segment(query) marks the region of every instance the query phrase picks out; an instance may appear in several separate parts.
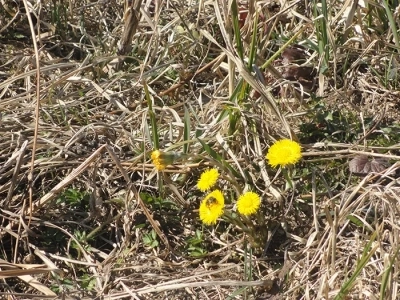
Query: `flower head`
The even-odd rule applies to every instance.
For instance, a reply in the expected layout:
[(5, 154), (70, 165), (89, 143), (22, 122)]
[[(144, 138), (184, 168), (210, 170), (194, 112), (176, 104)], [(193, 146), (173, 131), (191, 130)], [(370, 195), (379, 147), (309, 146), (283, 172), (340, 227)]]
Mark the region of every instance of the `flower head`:
[(179, 158), (180, 157), (179, 153), (173, 152), (165, 152), (158, 150), (156, 150), (151, 153), (151, 158), (153, 163), (156, 168), (156, 169), (160, 171), (165, 169), (167, 165), (173, 164), (175, 160)]
[(200, 177), (197, 183), (197, 187), (200, 191), (204, 192), (212, 188), (216, 183), (218, 179), (219, 175), (219, 173), (217, 169), (213, 168), (214, 169), (209, 169), (203, 172)]
[(283, 167), (293, 164), (297, 163), (302, 157), (301, 150), (301, 146), (296, 142), (288, 139), (284, 139), (276, 142), (269, 148), (266, 158), (269, 162), (272, 167), (276, 167), (279, 165)]
[(219, 190), (215, 190), (208, 194), (202, 201), (200, 205), (199, 212), (200, 219), (203, 223), (207, 225), (211, 225), (215, 224), (218, 218), (223, 214), (224, 208), (224, 198), (223, 193)]
[(237, 208), (240, 214), (242, 214), (246, 216), (256, 213), (259, 208), (261, 202), (260, 198), (257, 193), (251, 192), (246, 192), (240, 196), (237, 202)]

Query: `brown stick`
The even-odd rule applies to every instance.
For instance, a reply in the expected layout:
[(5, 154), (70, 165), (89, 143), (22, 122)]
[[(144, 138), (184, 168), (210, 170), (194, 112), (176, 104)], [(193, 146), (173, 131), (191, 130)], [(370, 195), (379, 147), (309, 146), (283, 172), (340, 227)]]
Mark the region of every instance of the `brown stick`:
[(141, 16), (140, 9), (143, 0), (137, 0), (129, 1), (131, 0), (126, 0), (126, 7), (124, 15), (124, 30), (119, 43), (118, 48), (118, 55), (125, 55), (131, 51), (132, 47), (132, 41), (133, 37), (137, 30)]

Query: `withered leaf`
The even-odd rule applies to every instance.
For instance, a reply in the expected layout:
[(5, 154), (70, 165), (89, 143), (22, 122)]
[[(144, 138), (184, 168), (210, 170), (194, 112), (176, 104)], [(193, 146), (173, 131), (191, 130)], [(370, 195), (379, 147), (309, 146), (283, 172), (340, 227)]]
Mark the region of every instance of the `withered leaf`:
[(303, 46), (297, 45), (293, 45), (284, 49), (281, 55), (283, 59), (283, 63), (284, 65), (292, 63), (303, 64), (306, 60), (306, 54), (305, 49)]
[(383, 158), (374, 158), (371, 160), (365, 155), (358, 155), (352, 159), (349, 163), (349, 170), (354, 174), (359, 176), (363, 176), (368, 174), (372, 172), (375, 173), (379, 173), (383, 171), (389, 167), (390, 165), (387, 159)]

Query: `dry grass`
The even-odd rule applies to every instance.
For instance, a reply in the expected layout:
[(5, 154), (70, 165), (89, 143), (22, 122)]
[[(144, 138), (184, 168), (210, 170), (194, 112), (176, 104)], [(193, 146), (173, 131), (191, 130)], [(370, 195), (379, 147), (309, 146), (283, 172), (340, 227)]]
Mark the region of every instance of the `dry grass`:
[[(283, 1), (242, 1), (235, 17), (236, 1), (134, 1), (132, 11), (124, 1), (25, 1), (3, 1), (0, 13), (0, 218), (0, 295), (4, 299), (398, 299), (400, 290), (398, 257), (400, 229), (398, 168), (400, 116), (398, 112), (399, 64), (398, 13), (397, 0), (382, 3)], [(203, 196), (195, 187), (199, 174), (209, 166), (218, 166), (223, 178), (221, 186), (227, 197), (227, 209), (231, 210), (237, 196), (245, 189), (252, 189), (262, 196), (262, 220), (252, 220), (258, 232), (252, 238), (232, 223), (222, 221), (213, 227), (202, 226), (198, 217), (198, 205)], [(302, 143), (304, 159), (293, 168), (290, 185), (284, 173), (267, 165), (264, 155), (271, 144), (282, 138), (291, 138)], [(390, 167), (366, 172), (357, 177), (349, 171), (348, 161), (360, 154), (389, 159)], [(148, 154), (157, 147), (184, 153), (186, 158), (161, 172), (155, 171)]]

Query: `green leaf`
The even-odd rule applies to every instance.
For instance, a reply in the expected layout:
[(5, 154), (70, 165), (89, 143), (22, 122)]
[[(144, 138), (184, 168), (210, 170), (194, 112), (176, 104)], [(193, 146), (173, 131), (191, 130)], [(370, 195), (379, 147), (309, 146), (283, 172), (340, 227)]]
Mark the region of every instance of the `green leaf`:
[(231, 7), (232, 15), (232, 20), (235, 38), (237, 49), (239, 56), (241, 59), (242, 61), (244, 56), (243, 54), (244, 52), (243, 47), (239, 25), (239, 15), (238, 8), (236, 0), (233, 0), (232, 3)]
[(372, 249), (372, 245), (376, 238), (377, 234), (378, 231), (375, 231), (370, 238), (368, 243), (367, 244), (364, 248), (363, 255), (362, 253), (361, 257), (357, 263), (356, 269), (349, 279), (345, 282), (339, 292), (335, 297), (334, 300), (342, 300), (346, 299), (346, 297), (355, 284), (357, 278), (360, 274), (365, 266), (371, 258), (375, 253), (379, 246), (378, 242)]
[(198, 140), (202, 145), (204, 149), (207, 153), (224, 167), (228, 169), (235, 177), (240, 177), (240, 174), (225, 161), (221, 155), (220, 155), (216, 152), (207, 144), (202, 141), (203, 140), (198, 139)]
[(359, 227), (363, 227), (363, 222), (353, 215), (348, 215), (346, 218), (352, 222), (354, 224)]
[(152, 107), (152, 102), (148, 88), (146, 82), (143, 82), (144, 92), (145, 90), (145, 96), (147, 103), (148, 107), (148, 111), (150, 120), (152, 133), (153, 141), (153, 148), (157, 150), (159, 149), (159, 140), (158, 129), (155, 114)]

